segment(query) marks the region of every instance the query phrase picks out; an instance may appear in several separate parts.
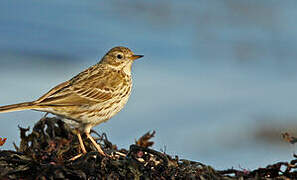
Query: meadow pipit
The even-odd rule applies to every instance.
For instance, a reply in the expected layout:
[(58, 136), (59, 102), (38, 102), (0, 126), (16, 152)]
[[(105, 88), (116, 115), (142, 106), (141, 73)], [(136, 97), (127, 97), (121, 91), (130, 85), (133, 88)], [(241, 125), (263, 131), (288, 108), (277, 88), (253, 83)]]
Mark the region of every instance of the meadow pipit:
[(55, 87), (38, 99), (34, 101), (4, 106), (0, 107), (0, 113), (25, 110), (29, 109), (51, 113), (60, 117), (76, 129), (77, 134), (80, 144), (83, 153), (87, 153), (81, 137), (81, 133), (85, 133), (87, 137), (101, 154), (105, 155), (101, 148), (90, 135), (91, 128), (99, 124), (108, 120), (121, 110), (127, 102), (130, 95), (132, 86), (131, 67), (135, 59), (143, 57), (142, 55), (136, 55), (129, 49), (125, 47), (114, 47), (102, 58), (100, 62), (80, 73), (68, 81), (62, 83)]

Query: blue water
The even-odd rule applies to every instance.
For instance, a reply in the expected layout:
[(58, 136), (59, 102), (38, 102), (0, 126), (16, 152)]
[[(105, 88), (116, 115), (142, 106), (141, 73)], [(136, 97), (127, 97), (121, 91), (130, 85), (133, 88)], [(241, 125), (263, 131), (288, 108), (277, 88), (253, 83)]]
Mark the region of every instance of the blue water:
[[(191, 0), (186, 2), (176, 0), (152, 1), (121, 1), (111, 0), (107, 1), (49, 0), (40, 1), (34, 0), (19, 1), (13, 0), (1, 0), (0, 7), (0, 105), (34, 100), (57, 84), (67, 80), (89, 66), (95, 64), (111, 47), (120, 45), (128, 47), (138, 54), (145, 54), (144, 58), (135, 63), (133, 68), (134, 86), (131, 98), (123, 111), (109, 121), (94, 128), (100, 132), (107, 132), (109, 139), (120, 147), (127, 147), (138, 137), (150, 130), (157, 130), (155, 149), (164, 149), (170, 154), (212, 165), (218, 169), (234, 167), (251, 168), (262, 167), (273, 162), (290, 160), (296, 148), (281, 141), (280, 136), (270, 141), (254, 136), (261, 128), (276, 123), (275, 131), (280, 133), (289, 129), (297, 132), (297, 73), (296, 69), (297, 50), (297, 1), (246, 1), (242, 0), (216, 1)], [(7, 142), (2, 148), (13, 149), (12, 142), (19, 143), (17, 125), (32, 126), (44, 114), (32, 111), (24, 111), (4, 114), (0, 114), (1, 123), (0, 136), (9, 138)]]

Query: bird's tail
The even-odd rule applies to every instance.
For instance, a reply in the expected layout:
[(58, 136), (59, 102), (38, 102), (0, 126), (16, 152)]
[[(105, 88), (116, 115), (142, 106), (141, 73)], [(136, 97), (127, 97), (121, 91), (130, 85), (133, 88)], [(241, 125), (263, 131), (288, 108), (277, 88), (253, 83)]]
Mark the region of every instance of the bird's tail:
[(15, 104), (3, 106), (0, 106), (0, 113), (3, 113), (15, 111), (20, 111), (24, 110), (33, 109), (34, 107), (33, 102), (25, 102), (23, 103)]

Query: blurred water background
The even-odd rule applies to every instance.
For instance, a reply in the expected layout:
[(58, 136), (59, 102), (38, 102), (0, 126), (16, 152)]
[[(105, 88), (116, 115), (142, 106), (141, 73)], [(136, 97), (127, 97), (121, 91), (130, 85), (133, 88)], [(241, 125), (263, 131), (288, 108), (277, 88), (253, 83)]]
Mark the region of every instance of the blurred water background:
[[(110, 140), (119, 146), (127, 148), (138, 137), (150, 130), (156, 130), (155, 148), (165, 150), (170, 154), (212, 165), (217, 169), (228, 168), (253, 168), (262, 167), (273, 162), (290, 160), (297, 147), (284, 142), (280, 137), (281, 132), (297, 132), (297, 73), (296, 69), (297, 47), (297, 1), (265, 0), (261, 1), (253, 0), (217, 0), (211, 1), (195, 0), (181, 1), (175, 0), (125, 1), (107, 0), (103, 1), (91, 0), (86, 1), (76, 0), (28, 0), (24, 1), (8, 0), (0, 0), (0, 105), (34, 100), (54, 86), (69, 79), (84, 69), (94, 64), (112, 47), (120, 45), (129, 47), (137, 54), (145, 54), (144, 58), (135, 63), (133, 68), (134, 86), (131, 98), (125, 108), (116, 116), (106, 123), (94, 128), (98, 131), (107, 133)], [(25, 127), (32, 126), (44, 113), (29, 111), (1, 114), (0, 136), (9, 138), (2, 148), (13, 149), (13, 142), (19, 143), (19, 133), (17, 125)]]

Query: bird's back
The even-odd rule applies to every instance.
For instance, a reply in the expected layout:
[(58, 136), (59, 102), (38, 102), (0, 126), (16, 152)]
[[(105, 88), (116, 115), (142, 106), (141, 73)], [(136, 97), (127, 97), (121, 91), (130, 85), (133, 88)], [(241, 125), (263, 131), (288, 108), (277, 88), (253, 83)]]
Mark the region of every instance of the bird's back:
[(58, 85), (38, 100), (36, 101), (40, 107), (34, 109), (36, 110), (45, 111), (70, 119), (87, 124), (92, 123), (94, 126), (109, 119), (122, 109), (127, 102), (131, 92), (132, 86), (132, 77), (121, 70), (116, 70), (104, 65), (97, 64), (82, 72), (70, 80)]

